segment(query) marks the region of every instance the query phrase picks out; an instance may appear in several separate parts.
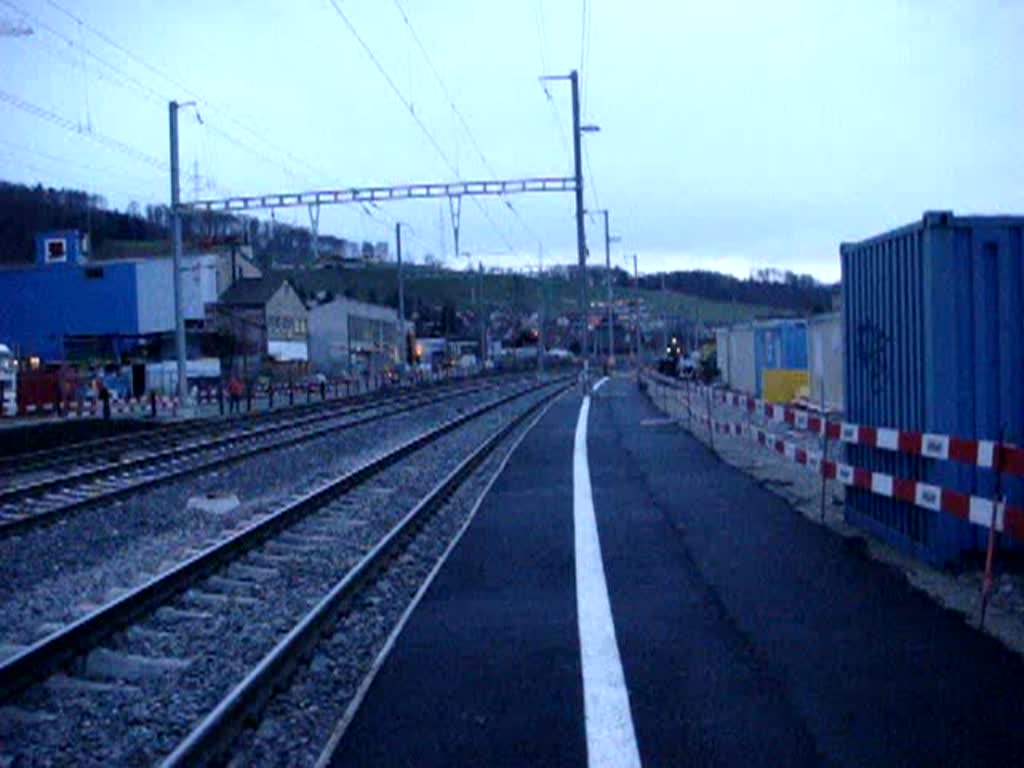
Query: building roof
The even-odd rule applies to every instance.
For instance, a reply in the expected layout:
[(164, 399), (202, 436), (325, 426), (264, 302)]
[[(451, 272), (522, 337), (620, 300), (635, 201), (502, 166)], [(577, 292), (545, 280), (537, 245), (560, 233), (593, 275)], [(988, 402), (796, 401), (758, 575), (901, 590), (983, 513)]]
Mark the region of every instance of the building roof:
[(238, 306), (262, 306), (274, 295), (287, 280), (277, 275), (269, 275), (257, 278), (242, 278), (234, 282), (221, 296), (218, 301), (222, 304)]

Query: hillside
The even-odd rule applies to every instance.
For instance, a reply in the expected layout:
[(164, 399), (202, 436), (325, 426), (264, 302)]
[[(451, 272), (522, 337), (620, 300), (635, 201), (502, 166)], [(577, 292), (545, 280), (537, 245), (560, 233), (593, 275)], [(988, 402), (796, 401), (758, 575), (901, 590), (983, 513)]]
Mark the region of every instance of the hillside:
[[(130, 206), (125, 212), (112, 211), (101, 197), (77, 190), (34, 187), (0, 181), (0, 263), (25, 263), (33, 260), (33, 235), (49, 229), (74, 228), (90, 233), (95, 257), (126, 257), (141, 253), (166, 252), (170, 221), (166, 206)], [(656, 315), (664, 314), (685, 323), (699, 318), (705, 324), (784, 314), (802, 314), (829, 309), (835, 287), (819, 284), (810, 276), (765, 269), (746, 280), (708, 271), (681, 271), (640, 276), (640, 286), (645, 305)], [(309, 229), (233, 214), (213, 214), (185, 218), (184, 235), (187, 243), (250, 242), (259, 264), (294, 265), (300, 278), (336, 293), (345, 293), (369, 300), (397, 304), (395, 266), (386, 264), (357, 269), (309, 269), (312, 239)], [(479, 276), (475, 273), (411, 265), (408, 270), (408, 306), (470, 308)], [(483, 299), (488, 309), (509, 308), (534, 309), (537, 305), (540, 286), (535, 276), (487, 273), (483, 278)], [(556, 314), (576, 308), (577, 285), (570, 278), (552, 276), (543, 280), (550, 313)], [(356, 256), (374, 252), (375, 244), (359, 243), (323, 234), (319, 241), (321, 254)], [(616, 267), (612, 276), (617, 298), (634, 296), (632, 276)], [(592, 297), (604, 297), (603, 269), (592, 274)]]
[[(535, 311), (540, 304), (542, 288), (550, 316), (576, 310), (578, 284), (563, 277), (547, 276), (542, 279), (532, 275), (483, 273), (427, 268), (413, 265), (406, 268), (406, 303), (409, 313), (419, 305), (473, 307), (478, 287), (482, 280), (484, 305), (488, 311), (499, 309)], [(342, 294), (368, 301), (397, 305), (397, 272), (394, 265), (376, 265), (362, 269), (333, 270), (301, 270), (287, 273), (306, 292), (323, 291)], [(672, 291), (653, 290), (641, 287), (639, 294), (650, 313), (664, 315), (686, 322), (698, 319), (705, 324), (730, 322), (789, 313), (767, 305), (717, 301)], [(606, 295), (603, 279), (592, 275), (591, 299), (602, 302)], [(631, 286), (616, 285), (613, 292), (616, 300), (635, 298), (637, 294)]]

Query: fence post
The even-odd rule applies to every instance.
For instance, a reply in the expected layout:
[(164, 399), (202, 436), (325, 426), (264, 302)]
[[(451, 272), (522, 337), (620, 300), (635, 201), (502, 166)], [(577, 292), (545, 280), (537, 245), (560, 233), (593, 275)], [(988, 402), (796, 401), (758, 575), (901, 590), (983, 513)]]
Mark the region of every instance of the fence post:
[(151, 418), (156, 419), (157, 417), (157, 405), (156, 390), (152, 388), (149, 393), (149, 398), (150, 412)]
[(714, 451), (714, 442), (713, 435), (714, 431), (713, 408), (712, 389), (708, 385), (707, 390), (708, 415), (709, 445), (712, 451)]
[(253, 387), (251, 382), (247, 385), (246, 390), (247, 394), (246, 398), (247, 402), (246, 409), (247, 413), (252, 411), (252, 405), (253, 393), (252, 391)]
[(992, 586), (992, 573), (996, 536), (996, 525), (1000, 508), (1005, 509), (1005, 500), (1002, 496), (1002, 446), (1005, 440), (1005, 424), (1000, 428), (999, 441), (994, 448), (993, 467), (996, 474), (996, 485), (987, 546), (985, 570), (982, 587), (979, 629), (983, 629)]
[(829, 439), (828, 430), (828, 413), (826, 404), (824, 379), (823, 376), (820, 380), (821, 398), (820, 396), (821, 420), (823, 433), (822, 452), (822, 459), (820, 467), (821, 479), (820, 515), (820, 519), (823, 523), (825, 519), (827, 488), (827, 477), (825, 471), (825, 465), (828, 459), (828, 443)]
[(687, 382), (686, 387), (686, 405), (687, 429), (693, 434), (692, 415), (692, 409), (693, 399), (692, 394), (693, 386), (693, 382)]

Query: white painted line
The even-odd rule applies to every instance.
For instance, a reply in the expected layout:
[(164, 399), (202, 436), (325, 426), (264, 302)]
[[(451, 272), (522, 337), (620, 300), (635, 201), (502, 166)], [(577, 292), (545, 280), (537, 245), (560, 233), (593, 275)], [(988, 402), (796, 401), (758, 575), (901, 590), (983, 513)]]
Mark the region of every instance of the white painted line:
[(593, 387), (593, 391), (595, 392), (601, 388), (610, 378), (606, 376), (596, 382)]
[(589, 768), (637, 768), (641, 765), (608, 594), (594, 509), (587, 453), (587, 424), (591, 398), (585, 397), (581, 406), (575, 434), (573, 470), (575, 563), (577, 604), (584, 697), (584, 713)]

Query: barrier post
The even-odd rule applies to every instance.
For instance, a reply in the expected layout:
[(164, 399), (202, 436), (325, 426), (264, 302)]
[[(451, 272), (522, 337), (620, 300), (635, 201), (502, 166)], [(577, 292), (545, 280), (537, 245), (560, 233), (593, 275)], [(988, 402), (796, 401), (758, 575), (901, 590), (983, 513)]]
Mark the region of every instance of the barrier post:
[(993, 467), (996, 474), (996, 485), (987, 546), (985, 570), (982, 587), (981, 602), (979, 621), (979, 629), (983, 629), (992, 586), (992, 573), (996, 535), (996, 526), (999, 512), (1005, 507), (1005, 500), (1002, 496), (1002, 447), (1005, 437), (1005, 424), (1000, 430), (999, 441), (994, 448)]
[(252, 393), (253, 386), (251, 382), (246, 386), (246, 409), (247, 413), (251, 412), (252, 408), (253, 392)]
[(268, 387), (268, 410), (272, 410), (274, 406), (274, 386), (272, 381)]
[(5, 390), (6, 382), (0, 379), (0, 419), (6, 416), (5, 397)]
[(821, 421), (823, 434), (822, 449), (822, 462), (820, 466), (821, 480), (820, 511), (820, 519), (823, 523), (825, 519), (827, 488), (827, 478), (824, 470), (825, 464), (828, 459), (828, 415), (825, 397), (825, 387), (823, 376), (820, 380), (820, 385), (821, 395), (820, 399), (821, 415)]
[(687, 382), (686, 389), (686, 404), (687, 426), (689, 432), (693, 433), (692, 418), (692, 408), (693, 398), (692, 394), (693, 386), (693, 382)]
[(714, 428), (713, 423), (713, 412), (712, 391), (710, 385), (707, 389), (708, 424), (709, 434), (709, 445), (712, 451), (714, 451), (714, 445), (713, 432)]
[(155, 389), (151, 389), (149, 393), (149, 398), (150, 412), (151, 418), (156, 419), (157, 417), (157, 402), (156, 393)]

